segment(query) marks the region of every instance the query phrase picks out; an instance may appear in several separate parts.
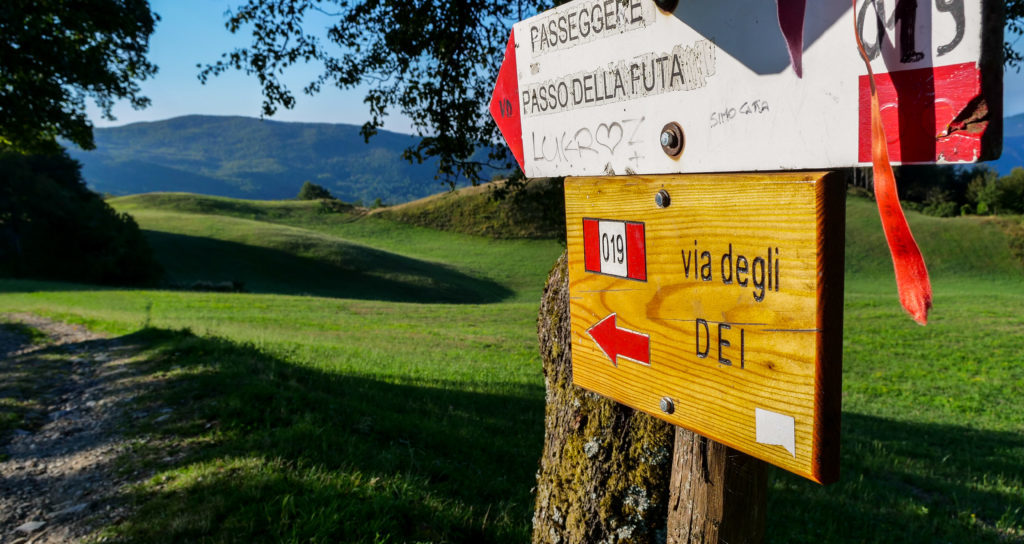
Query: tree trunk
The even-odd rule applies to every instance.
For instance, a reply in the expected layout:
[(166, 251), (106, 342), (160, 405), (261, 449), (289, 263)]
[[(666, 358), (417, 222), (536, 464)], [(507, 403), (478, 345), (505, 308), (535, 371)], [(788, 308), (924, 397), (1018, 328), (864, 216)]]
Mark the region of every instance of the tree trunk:
[(764, 536), (767, 482), (767, 470), (764, 462), (682, 428), (677, 428), (676, 432), (668, 518), (667, 544), (760, 544)]
[(546, 386), (545, 442), (537, 482), (533, 534), (533, 543), (569, 544), (586, 543), (664, 543), (672, 454), (673, 426), (572, 385), (567, 257), (564, 253), (549, 275), (542, 300), (538, 329)]

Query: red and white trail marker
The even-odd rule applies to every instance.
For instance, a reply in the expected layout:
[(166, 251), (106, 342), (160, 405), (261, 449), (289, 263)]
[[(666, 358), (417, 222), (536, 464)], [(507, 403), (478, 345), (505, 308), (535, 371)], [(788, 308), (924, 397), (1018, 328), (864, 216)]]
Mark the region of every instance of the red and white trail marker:
[[(679, 173), (829, 169), (865, 165), (870, 162), (870, 108), (865, 99), (865, 68), (856, 48), (855, 32), (861, 36), (877, 76), (890, 158), (901, 163), (965, 163), (997, 158), (1002, 148), (1002, 102), (1001, 59), (1003, 13), (1002, 0), (857, 0), (855, 9), (849, 0), (807, 1), (803, 30), (802, 77), (794, 73), (774, 2), (763, 0), (680, 0), (673, 14), (659, 10), (653, 0), (576, 0), (515, 24), (490, 109), (527, 176), (662, 174)], [(683, 153), (672, 158), (663, 151), (660, 138), (664, 125), (677, 122), (684, 135)]]
[(583, 223), (585, 267), (588, 272), (604, 274), (617, 277), (641, 281), (647, 281), (645, 223), (584, 218)]

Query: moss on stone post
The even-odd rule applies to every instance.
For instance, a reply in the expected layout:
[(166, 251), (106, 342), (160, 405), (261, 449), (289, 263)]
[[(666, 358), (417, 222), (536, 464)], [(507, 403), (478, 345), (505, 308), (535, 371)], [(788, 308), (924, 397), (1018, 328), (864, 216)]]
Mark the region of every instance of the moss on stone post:
[(535, 512), (533, 522), (533, 542), (557, 544), (596, 543), (664, 543), (674, 431), (669, 424), (572, 385), (567, 257), (564, 253), (551, 272), (543, 296), (538, 323), (538, 329), (546, 389), (545, 443), (537, 479)]

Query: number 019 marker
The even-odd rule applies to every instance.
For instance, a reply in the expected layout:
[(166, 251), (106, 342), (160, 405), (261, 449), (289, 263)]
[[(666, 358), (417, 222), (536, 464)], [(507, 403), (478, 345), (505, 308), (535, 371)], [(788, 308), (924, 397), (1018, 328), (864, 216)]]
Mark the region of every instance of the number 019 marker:
[(591, 272), (640, 281), (647, 281), (645, 229), (644, 223), (587, 218), (583, 220), (585, 269)]

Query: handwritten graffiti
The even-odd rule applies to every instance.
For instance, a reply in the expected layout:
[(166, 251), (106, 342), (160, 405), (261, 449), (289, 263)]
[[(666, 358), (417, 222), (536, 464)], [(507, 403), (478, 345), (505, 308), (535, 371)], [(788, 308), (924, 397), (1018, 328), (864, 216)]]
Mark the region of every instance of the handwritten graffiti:
[[(646, 118), (642, 118), (599, 123), (595, 125), (582, 127), (574, 131), (564, 131), (559, 134), (544, 134), (532, 133), (530, 138), (532, 157), (534, 161), (557, 162), (567, 162), (580, 159), (608, 159), (622, 156), (638, 144), (643, 143), (643, 136), (640, 129)], [(643, 157), (634, 151), (627, 159), (637, 164)]]
[(517, 112), (515, 111), (513, 103), (507, 98), (501, 98), (499, 101), (499, 106), (500, 116), (503, 118), (512, 118), (516, 116)]
[(710, 128), (714, 128), (729, 122), (742, 116), (757, 115), (766, 113), (770, 110), (768, 102), (764, 100), (758, 99), (744, 102), (738, 107), (728, 107), (721, 110), (712, 112), (710, 118)]

